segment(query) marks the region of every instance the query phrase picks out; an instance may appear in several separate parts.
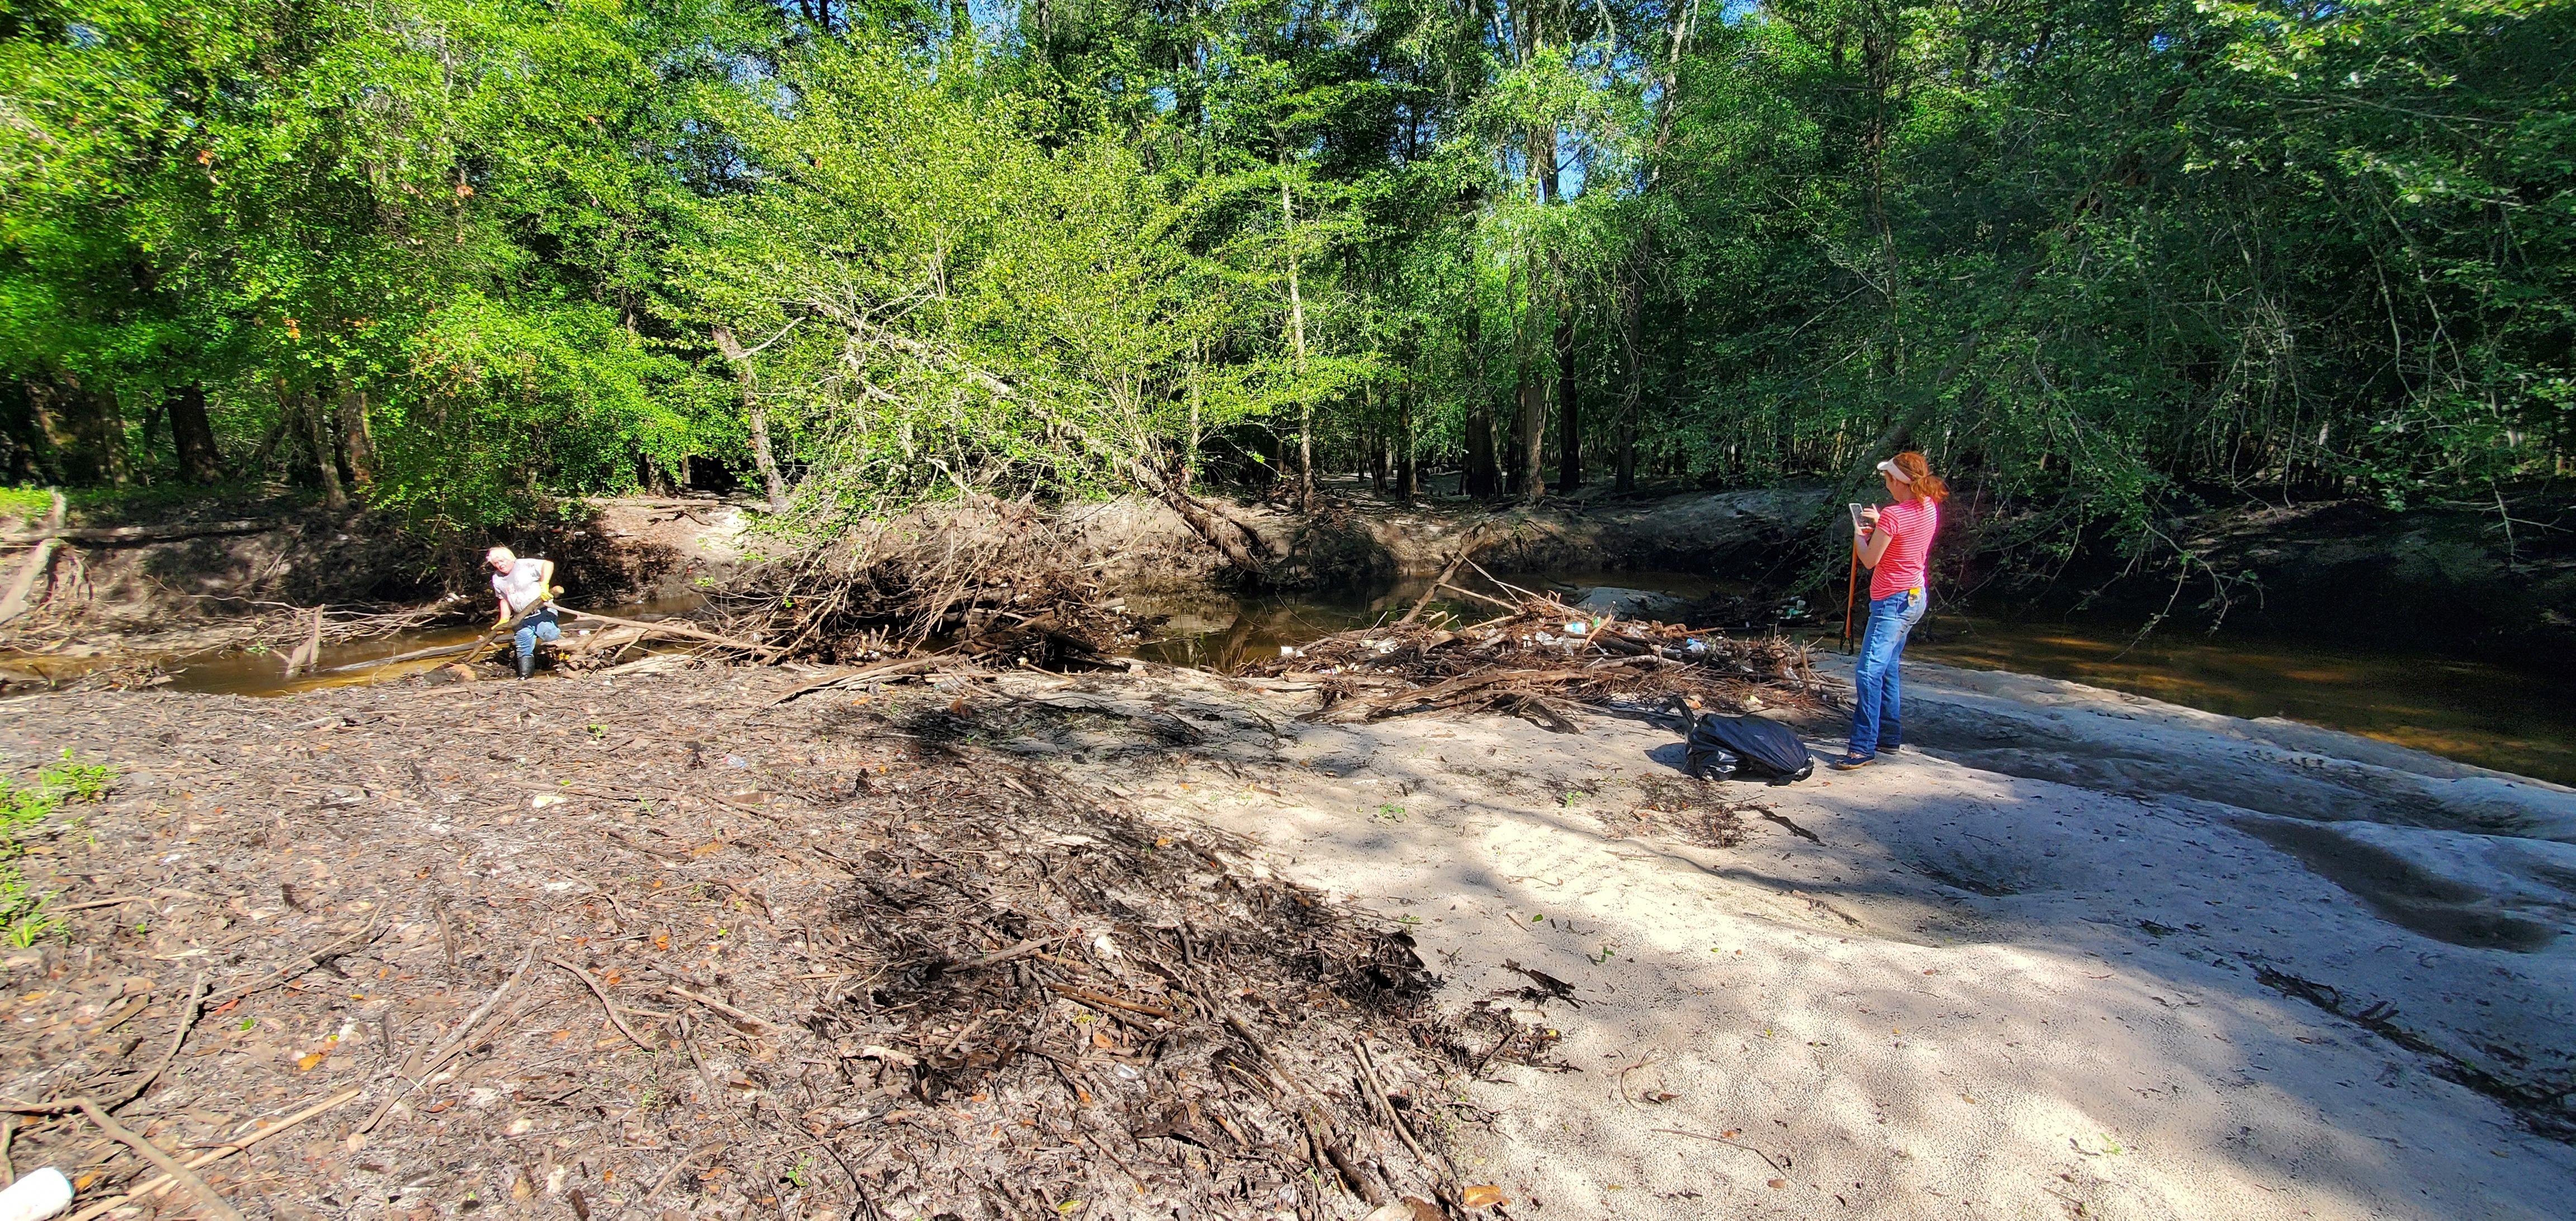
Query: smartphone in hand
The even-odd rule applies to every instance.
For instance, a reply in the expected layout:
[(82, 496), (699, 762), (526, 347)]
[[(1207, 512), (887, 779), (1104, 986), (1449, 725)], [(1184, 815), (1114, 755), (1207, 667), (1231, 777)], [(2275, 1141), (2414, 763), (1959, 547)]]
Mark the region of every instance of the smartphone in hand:
[(1864, 530), (1868, 528), (1870, 523), (1864, 518), (1863, 513), (1865, 506), (1859, 503), (1848, 503), (1847, 507), (1854, 530)]

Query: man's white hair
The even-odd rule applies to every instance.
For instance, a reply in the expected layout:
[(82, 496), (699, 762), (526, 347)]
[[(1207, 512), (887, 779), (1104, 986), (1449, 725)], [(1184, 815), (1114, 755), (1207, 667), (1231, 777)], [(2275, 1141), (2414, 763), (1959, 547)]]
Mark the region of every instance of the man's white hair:
[(514, 562), (517, 557), (509, 548), (502, 546), (494, 546), (487, 551), (486, 558), (487, 563), (496, 561), (506, 563)]

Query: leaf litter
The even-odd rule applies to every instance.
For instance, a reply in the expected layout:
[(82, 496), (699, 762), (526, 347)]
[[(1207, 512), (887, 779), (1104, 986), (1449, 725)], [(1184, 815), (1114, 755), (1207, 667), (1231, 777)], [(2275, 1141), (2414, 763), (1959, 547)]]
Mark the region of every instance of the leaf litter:
[(574, 1211), (845, 1213), (852, 1216), (1325, 1215), (1357, 1204), (1467, 1209), (1449, 1160), (1452, 1085), (1496, 1057), (1542, 1059), (1545, 1039), (1477, 1036), (1501, 1014), (1445, 1019), (1429, 1003), (1436, 985), (1401, 928), (1270, 874), (1240, 842), (1192, 821), (1166, 820), (994, 744), (1091, 717), (1156, 751), (1191, 739), (1187, 720), (1111, 700), (1001, 698), (955, 678), (904, 713), (885, 685), (823, 689), (779, 669), (718, 668), (620, 679), (331, 689), (275, 700), (161, 693), (52, 694), (19, 701), (1, 744), (16, 763), (70, 748), (127, 774), (27, 871), (66, 913), (66, 942), (12, 954), (0, 1019), (0, 1094), (17, 1113), (7, 1148), (14, 1165), (62, 1164), (79, 1185), (75, 1217), (132, 1217), (170, 1206), (171, 1179), (67, 1109), (72, 1098), (120, 1099), (117, 1118), (229, 1197), (264, 1199), (277, 1214), (458, 1212), (541, 1197)]

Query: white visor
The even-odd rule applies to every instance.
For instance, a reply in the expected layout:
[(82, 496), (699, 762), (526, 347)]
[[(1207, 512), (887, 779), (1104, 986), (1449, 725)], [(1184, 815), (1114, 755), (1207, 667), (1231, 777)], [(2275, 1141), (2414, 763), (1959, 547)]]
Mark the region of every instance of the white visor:
[(1876, 464), (1876, 469), (1892, 479), (1900, 483), (1909, 484), (1913, 483), (1913, 478), (1906, 474), (1892, 459), (1882, 461)]

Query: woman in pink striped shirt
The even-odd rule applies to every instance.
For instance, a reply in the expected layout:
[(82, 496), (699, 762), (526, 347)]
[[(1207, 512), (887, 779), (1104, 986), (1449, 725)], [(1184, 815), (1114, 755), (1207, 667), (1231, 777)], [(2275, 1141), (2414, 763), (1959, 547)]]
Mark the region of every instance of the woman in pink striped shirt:
[(1948, 489), (1920, 452), (1907, 451), (1877, 465), (1892, 505), (1861, 510), (1866, 525), (1856, 525), (1855, 544), (1861, 564), (1872, 569), (1869, 619), (1855, 667), (1853, 722), (1846, 753), (1830, 765), (1841, 771), (1869, 765), (1881, 749), (1894, 750), (1901, 746), (1899, 663), (1907, 636), (1926, 610), (1928, 558)]

